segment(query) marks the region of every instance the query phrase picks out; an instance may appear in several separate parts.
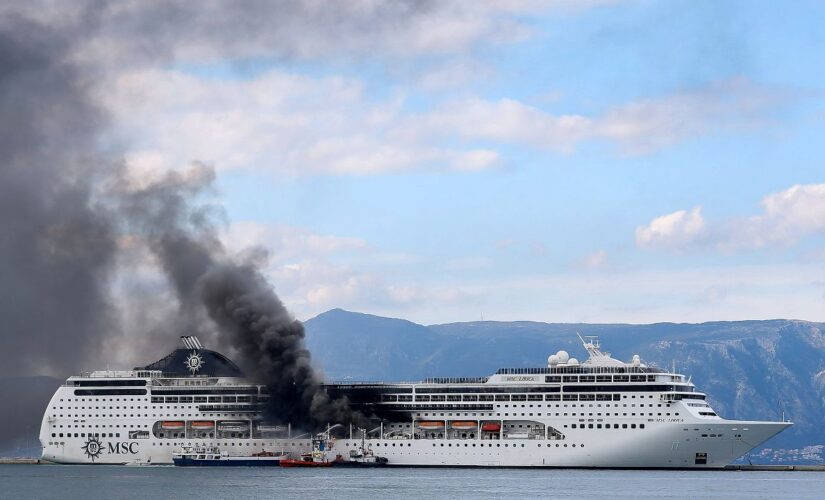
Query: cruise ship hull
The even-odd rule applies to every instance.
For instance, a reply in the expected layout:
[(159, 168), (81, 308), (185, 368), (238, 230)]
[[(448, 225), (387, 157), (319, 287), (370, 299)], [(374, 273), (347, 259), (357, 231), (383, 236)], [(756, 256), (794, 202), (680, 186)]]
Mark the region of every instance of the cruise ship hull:
[[(724, 424), (704, 425), (700, 428), (669, 424), (653, 427), (643, 436), (630, 432), (607, 439), (599, 439), (598, 435), (568, 435), (566, 441), (511, 439), (498, 440), (426, 439), (408, 440), (404, 439), (368, 440), (375, 454), (387, 458), (392, 466), (463, 467), (513, 467), (655, 469), (721, 469), (789, 426), (789, 423), (746, 422), (728, 421)], [(333, 449), (336, 453), (349, 449), (353, 443), (345, 439), (337, 442)], [(696, 464), (697, 453), (705, 454), (705, 463)], [(742, 438), (733, 437), (744, 427), (748, 428)], [(723, 437), (701, 438), (702, 434), (715, 434)], [(571, 446), (578, 440), (577, 447)]]
[[(613, 433), (612, 429), (568, 434), (565, 440), (536, 439), (368, 439), (364, 442), (378, 456), (388, 458), (390, 466), (441, 467), (524, 467), (589, 468), (688, 469), (714, 469), (722, 468), (791, 425), (786, 422), (723, 421), (723, 423), (681, 424), (670, 423), (652, 424), (641, 434), (637, 431), (620, 431), (605, 440), (598, 432)], [(170, 447), (164, 442), (102, 442), (102, 453), (93, 459), (84, 452), (85, 440), (71, 438), (61, 448), (43, 453), (43, 459), (62, 464), (172, 464), (172, 453), (185, 444), (194, 445), (206, 442), (218, 445), (236, 455), (262, 450), (276, 452), (284, 450), (297, 455), (311, 449), (310, 439), (181, 441)], [(334, 441), (329, 450), (331, 456), (346, 455), (361, 444), (361, 440), (341, 438)], [(697, 463), (697, 454), (703, 454), (704, 463)]]

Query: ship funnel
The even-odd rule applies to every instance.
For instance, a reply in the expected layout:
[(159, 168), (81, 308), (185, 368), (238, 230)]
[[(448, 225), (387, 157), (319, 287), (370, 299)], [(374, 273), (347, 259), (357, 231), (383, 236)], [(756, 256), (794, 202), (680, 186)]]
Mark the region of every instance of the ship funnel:
[(185, 347), (189, 349), (198, 350), (203, 348), (202, 344), (199, 341), (196, 336), (181, 336), (180, 338)]

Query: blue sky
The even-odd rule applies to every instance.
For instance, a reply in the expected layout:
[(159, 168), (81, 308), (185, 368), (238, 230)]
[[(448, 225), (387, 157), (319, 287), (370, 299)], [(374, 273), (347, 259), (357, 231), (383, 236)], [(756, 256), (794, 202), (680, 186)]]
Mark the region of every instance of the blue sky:
[(825, 40), (821, 26), (825, 8), (820, 2), (616, 1), (598, 2), (445, 2), (408, 24), (329, 37), (309, 29), (289, 58), (263, 44), (252, 53), (211, 51), (208, 57), (180, 55), (172, 66), (128, 70), (114, 78), (108, 99), (125, 137), (135, 138), (126, 159), (144, 169), (174, 168), (191, 161), (208, 162), (218, 168), (218, 199), (227, 212), (226, 242), (238, 253), (251, 244), (270, 248), (269, 275), (278, 293), (300, 319), (337, 307), (431, 323), (480, 319), (609, 322), (698, 321), (784, 317), (825, 321), (825, 168), (823, 164)]

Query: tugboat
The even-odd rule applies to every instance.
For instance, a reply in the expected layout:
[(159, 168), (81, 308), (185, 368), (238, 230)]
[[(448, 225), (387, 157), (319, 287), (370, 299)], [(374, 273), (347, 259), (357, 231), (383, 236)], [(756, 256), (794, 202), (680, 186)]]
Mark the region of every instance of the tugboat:
[(389, 461), (386, 457), (375, 456), (371, 448), (367, 447), (365, 443), (365, 439), (366, 429), (360, 429), (362, 437), (361, 445), (356, 450), (350, 450), (348, 458), (344, 459), (339, 455), (336, 460), (336, 466), (359, 467), (380, 467), (388, 465)]
[(341, 461), (340, 455), (333, 460), (328, 460), (326, 451), (329, 447), (326, 439), (319, 437), (312, 440), (313, 450), (310, 452), (301, 454), (300, 459), (284, 459), (280, 461), (280, 467), (330, 467), (334, 465), (338, 465)]
[(247, 456), (230, 456), (226, 451), (222, 451), (216, 446), (185, 446), (180, 451), (173, 453), (172, 458), (175, 466), (242, 466), (246, 467), (253, 466), (278, 466), (284, 460), (288, 459), (288, 453), (277, 453), (263, 451)]

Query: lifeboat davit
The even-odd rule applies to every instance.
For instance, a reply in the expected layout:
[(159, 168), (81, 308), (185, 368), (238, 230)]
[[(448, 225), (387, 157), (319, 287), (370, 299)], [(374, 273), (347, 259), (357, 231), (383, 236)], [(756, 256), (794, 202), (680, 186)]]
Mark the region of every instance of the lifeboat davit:
[(484, 432), (499, 432), (501, 429), (501, 424), (497, 422), (486, 422), (482, 424), (481, 429)]
[(473, 421), (455, 421), (451, 423), (451, 428), (457, 430), (475, 430), (477, 427), (477, 422)]
[(213, 428), (215, 424), (214, 423), (213, 421), (192, 421), (190, 426), (194, 429), (209, 429)]
[(421, 429), (428, 430), (437, 430), (442, 429), (446, 426), (443, 421), (421, 421), (417, 423), (417, 427)]
[(161, 424), (161, 428), (165, 430), (182, 430), (185, 426), (185, 422), (181, 421), (163, 421)]

